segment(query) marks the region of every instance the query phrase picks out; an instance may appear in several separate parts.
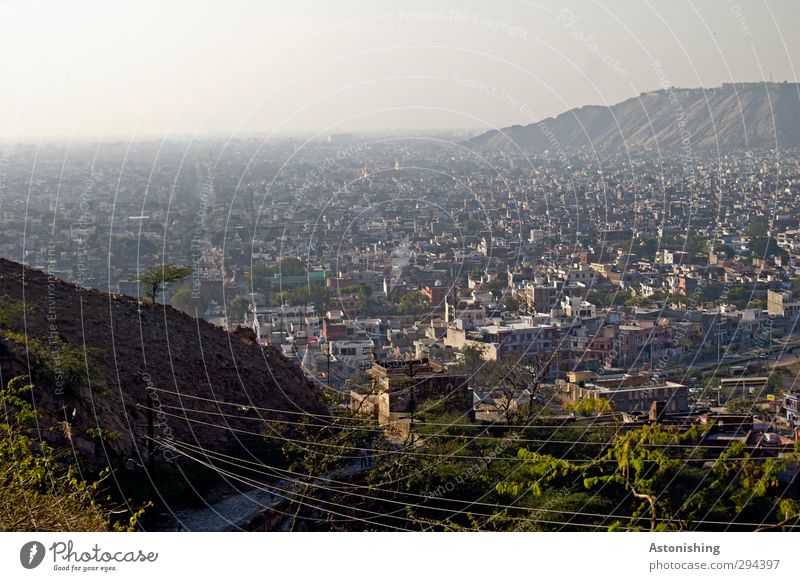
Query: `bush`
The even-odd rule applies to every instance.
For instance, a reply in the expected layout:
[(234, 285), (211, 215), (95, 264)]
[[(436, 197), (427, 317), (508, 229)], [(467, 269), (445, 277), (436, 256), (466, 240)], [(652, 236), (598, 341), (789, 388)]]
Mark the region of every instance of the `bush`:
[(0, 518), (0, 531), (89, 531), (134, 530), (144, 510), (139, 510), (123, 523), (117, 523), (111, 518), (112, 512), (98, 502), (99, 488), (105, 474), (92, 484), (80, 478), (76, 466), (62, 461), (47, 443), (31, 438), (31, 427), (36, 415), (26, 397), (33, 388), (25, 375), (11, 380), (5, 388), (0, 390)]

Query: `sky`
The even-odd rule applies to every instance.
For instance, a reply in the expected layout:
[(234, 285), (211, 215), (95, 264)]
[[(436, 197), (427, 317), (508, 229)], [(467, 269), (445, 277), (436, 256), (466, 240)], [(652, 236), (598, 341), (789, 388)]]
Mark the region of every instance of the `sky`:
[(481, 0), (338, 0), (334, 1), (278, 0), (127, 0), (0, 0), (0, 139), (92, 138), (251, 134), (284, 135), (459, 129), (481, 130), (533, 122), (582, 105), (609, 105), (667, 84), (680, 87), (715, 86), (725, 82), (798, 81), (800, 0)]

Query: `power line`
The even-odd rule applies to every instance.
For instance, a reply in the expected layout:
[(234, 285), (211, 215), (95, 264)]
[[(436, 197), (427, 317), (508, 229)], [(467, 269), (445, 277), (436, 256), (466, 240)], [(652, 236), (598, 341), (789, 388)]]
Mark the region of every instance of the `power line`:
[[(202, 410), (162, 404), (162, 408), (177, 410), (237, 419), (291, 425), (298, 423), (290, 420), (278, 420), (256, 417), (247, 417), (208, 410)], [(513, 437), (514, 443), (538, 443), (564, 445), (585, 445), (612, 446), (617, 442), (613, 441), (561, 440)], [(639, 442), (636, 446), (658, 448), (672, 448), (689, 449), (706, 448), (723, 450), (729, 447), (712, 444), (687, 444), (657, 443)], [(429, 436), (433, 438), (468, 439), (468, 443), (479, 440), (502, 441), (502, 437), (437, 433)], [(244, 430), (201, 421), (181, 415), (164, 412), (168, 415), (188, 421), (199, 423), (250, 435), (258, 435), (268, 438), (273, 437), (263, 433), (257, 433)], [(338, 426), (334, 424), (303, 424), (308, 427), (335, 428), (343, 430), (355, 430), (374, 433), (384, 433), (383, 429), (379, 427), (365, 428), (345, 426)], [(309, 445), (321, 445), (338, 446), (334, 444), (327, 444), (279, 437), (287, 441), (305, 443)], [(787, 443), (779, 448), (770, 448), (777, 452), (793, 448)], [(358, 450), (373, 450), (389, 453), (393, 451), (366, 448), (352, 447)], [(748, 445), (745, 449), (763, 449), (756, 445)], [(561, 425), (551, 427), (562, 429)]]
[[(384, 489), (377, 487), (380, 492), (402, 496), (420, 498), (426, 500), (440, 500), (456, 504), (464, 504), (482, 506), (498, 509), (509, 509), (548, 512), (577, 516), (586, 516), (607, 519), (650, 520), (648, 516), (638, 517), (630, 515), (601, 514), (597, 513), (569, 511), (548, 508), (515, 506), (440, 497), (434, 497), (407, 492)], [(299, 473), (294, 471), (234, 457), (224, 453), (207, 451), (199, 447), (180, 441), (173, 441), (172, 444), (196, 450), (204, 454), (216, 457), (227, 464), (263, 475), (267, 475), (256, 468), (266, 468), (274, 472), (288, 474), (299, 477), (311, 478), (345, 486), (370, 490), (376, 490), (373, 486), (356, 485), (321, 476), (312, 476)], [(393, 504), (423, 509), (454, 512), (443, 507), (436, 507), (382, 498), (351, 492), (314, 483), (302, 482), (295, 479), (296, 482), (312, 486), (328, 492), (387, 502)], [(658, 518), (663, 522), (672, 522), (676, 520), (687, 523), (700, 524), (751, 526), (761, 526), (761, 524), (730, 521), (721, 521), (686, 519), (674, 519)], [(474, 512), (469, 513), (478, 516), (492, 517), (496, 515)], [(507, 517), (516, 520), (530, 521), (530, 519)], [(289, 479), (283, 475), (282, 479)]]

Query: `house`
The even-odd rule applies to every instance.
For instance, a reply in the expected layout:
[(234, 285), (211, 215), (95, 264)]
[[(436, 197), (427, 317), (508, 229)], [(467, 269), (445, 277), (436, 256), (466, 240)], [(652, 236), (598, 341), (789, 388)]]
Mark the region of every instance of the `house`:
[(604, 399), (610, 403), (614, 411), (628, 413), (649, 413), (654, 403), (667, 413), (684, 413), (689, 410), (688, 387), (682, 384), (658, 380), (648, 374), (626, 374), (619, 376), (594, 376), (590, 379), (587, 371), (582, 373), (573, 373), (566, 382), (562, 382), (562, 391), (574, 401), (586, 399)]
[(466, 414), (471, 413), (473, 396), (464, 374), (455, 374), (427, 360), (418, 360), (383, 362), (376, 362), (369, 371), (373, 381), (373, 391), (376, 395), (378, 419), (380, 423), (384, 424), (406, 418), (424, 408), (424, 403), (434, 399), (442, 403), (444, 410)]

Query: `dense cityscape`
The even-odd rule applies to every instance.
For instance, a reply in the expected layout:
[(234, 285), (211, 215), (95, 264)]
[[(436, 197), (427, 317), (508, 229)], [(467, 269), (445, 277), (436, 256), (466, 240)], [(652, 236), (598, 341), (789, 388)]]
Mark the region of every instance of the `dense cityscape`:
[[(0, 546), (21, 568), (69, 574), (116, 573), (119, 580), (150, 575), (332, 575), (343, 570), (353, 579), (409, 575), (386, 560), (408, 553), (421, 575), (593, 574), (606, 569), (620, 579), (689, 570), (740, 570), (756, 577), (796, 568), (785, 534), (800, 530), (800, 93), (791, 57), (799, 42), (781, 29), (796, 20), (797, 6), (764, 0), (758, 10), (731, 2), (623, 3), (616, 0), (536, 0), (494, 5), (477, 0), (446, 0), (396, 7), (380, 2), (186, 2), (137, 4), (76, 0), (76, 8), (53, 4), (46, 20), (22, 2), (0, 2), (0, 40), (9, 56), (0, 66), (9, 88), (0, 94), (0, 499)], [(324, 533), (315, 535), (230, 535), (226, 532)], [(341, 535), (337, 533), (401, 532), (405, 535)]]
[[(3, 203), (2, 255), (59, 277), (111, 293), (143, 295), (136, 274), (167, 262), (191, 268), (191, 276), (158, 299), (229, 330), (241, 325), (253, 330), (260, 344), (276, 346), (300, 361), (311, 379), (341, 390), (378, 363), (422, 358), (449, 368), (463, 360), (464, 348), (481, 349), (483, 360), (498, 361), (509, 355), (557, 354), (558, 371), (646, 372), (698, 388), (705, 374), (716, 376), (736, 362), (734, 376), (763, 374), (766, 359), (791, 355), (796, 311), (794, 257), (800, 242), (800, 222), (794, 207), (800, 181), (800, 159), (786, 152), (753, 151), (695, 158), (689, 167), (680, 156), (597, 159), (592, 152), (481, 156), (448, 137), (364, 139), (341, 135), (302, 144), (292, 140), (173, 143), (159, 149), (149, 143), (55, 146), (37, 152), (34, 170), (28, 169), (35, 149), (21, 145), (7, 161)], [(762, 398), (776, 390), (761, 387), (756, 395)], [(683, 413), (688, 411), (689, 397), (681, 397)]]

